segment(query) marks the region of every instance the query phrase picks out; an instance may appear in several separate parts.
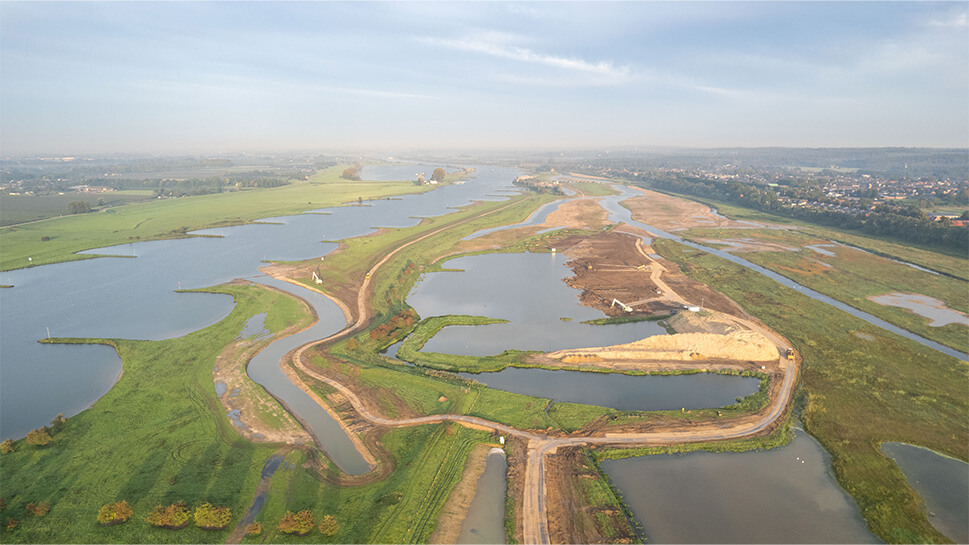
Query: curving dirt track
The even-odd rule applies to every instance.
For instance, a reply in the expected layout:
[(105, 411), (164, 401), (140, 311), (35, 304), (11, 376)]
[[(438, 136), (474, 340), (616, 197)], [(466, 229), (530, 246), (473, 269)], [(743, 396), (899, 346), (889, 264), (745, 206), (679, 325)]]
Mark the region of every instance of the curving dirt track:
[[(303, 357), (307, 350), (334, 342), (363, 329), (370, 320), (370, 279), (392, 256), (408, 246), (440, 232), (480, 216), (442, 227), (400, 246), (372, 267), (358, 292), (356, 300), (357, 311), (355, 321), (342, 330), (326, 338), (303, 345), (289, 354), (279, 363), (294, 383), (313, 397), (321, 407), (343, 423), (335, 411), (309, 388), (290, 367), (289, 363), (301, 372), (336, 389), (363, 421), (380, 426), (399, 427), (454, 422), (470, 428), (495, 432), (519, 438), (527, 442), (528, 448), (523, 501), (523, 543), (549, 543), (545, 498), (545, 456), (559, 449), (593, 445), (608, 445), (621, 447), (666, 445), (734, 439), (759, 435), (768, 432), (787, 412), (801, 360), (789, 360), (779, 355), (777, 373), (783, 377), (778, 387), (771, 389), (771, 399), (767, 407), (752, 415), (697, 424), (685, 429), (681, 426), (653, 427), (648, 431), (591, 434), (579, 436), (559, 437), (523, 430), (477, 417), (455, 414), (436, 415), (399, 419), (386, 418), (369, 410), (354, 391), (345, 385), (315, 371), (306, 364)], [(761, 332), (777, 346), (779, 354), (785, 354), (790, 345), (786, 340), (754, 321), (736, 315), (731, 318), (751, 329)], [(662, 272), (653, 268), (659, 263), (654, 261), (650, 275), (667, 300), (681, 304), (689, 302), (661, 280)], [(344, 424), (361, 453), (372, 465), (376, 465), (376, 458)]]

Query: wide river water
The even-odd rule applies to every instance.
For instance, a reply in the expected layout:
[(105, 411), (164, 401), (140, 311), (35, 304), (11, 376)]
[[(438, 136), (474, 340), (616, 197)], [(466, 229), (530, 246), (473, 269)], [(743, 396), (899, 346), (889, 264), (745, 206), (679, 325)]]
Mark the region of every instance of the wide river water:
[[(120, 373), (122, 363), (112, 348), (92, 345), (46, 345), (35, 342), (48, 334), (59, 337), (94, 337), (156, 340), (177, 337), (219, 321), (232, 309), (231, 297), (216, 294), (176, 293), (176, 289), (204, 288), (238, 278), (264, 279), (257, 270), (264, 260), (299, 260), (325, 255), (337, 245), (320, 242), (362, 235), (382, 226), (402, 227), (415, 224), (421, 216), (439, 215), (473, 200), (501, 200), (513, 189), (514, 169), (483, 167), (465, 184), (441, 187), (430, 193), (329, 209), (320, 214), (311, 213), (267, 219), (266, 223), (201, 231), (210, 237), (126, 244), (106, 249), (103, 253), (128, 256), (71, 262), (0, 273), (0, 283), (15, 286), (0, 291), (0, 438), (22, 437), (30, 430), (49, 423), (59, 412), (71, 416), (89, 406), (110, 388)], [(913, 335), (723, 252), (691, 244), (759, 271), (814, 298), (845, 310), (870, 322), (959, 358), (966, 356)], [(368, 179), (413, 179), (415, 172), (432, 170), (436, 166), (416, 164), (366, 168), (363, 174)], [(321, 301), (317, 306), (322, 318), (315, 339), (331, 333), (346, 325), (335, 304)], [(495, 342), (481, 340), (481, 347), (447, 331), (433, 342), (464, 344), (464, 353), (495, 353)], [(604, 199), (615, 219), (638, 225), (617, 202), (634, 193), (627, 189), (622, 196)], [(827, 473), (827, 464), (801, 474), (798, 482), (807, 487)], [(343, 433), (318, 429), (313, 432), (328, 451), (342, 439), (332, 437)], [(748, 494), (769, 497), (780, 494), (755, 481), (749, 483)], [(336, 462), (353, 474), (364, 470), (350, 457)], [(539, 255), (553, 266), (561, 256)], [(569, 316), (556, 311), (546, 314), (556, 320)], [(467, 313), (503, 317), (491, 312), (473, 312), (471, 308)], [(762, 463), (748, 458), (752, 472)], [(620, 473), (612, 474), (619, 484), (627, 481)], [(858, 533), (850, 536), (829, 541), (857, 540)], [(286, 400), (299, 415), (299, 402)], [(276, 388), (276, 379), (260, 377), (274, 384), (267, 389)], [(522, 344), (515, 348), (547, 348)], [(449, 307), (446, 313), (466, 312)], [(677, 237), (649, 228), (661, 236)], [(452, 330), (485, 328), (446, 328)], [(622, 326), (610, 331), (623, 332)]]

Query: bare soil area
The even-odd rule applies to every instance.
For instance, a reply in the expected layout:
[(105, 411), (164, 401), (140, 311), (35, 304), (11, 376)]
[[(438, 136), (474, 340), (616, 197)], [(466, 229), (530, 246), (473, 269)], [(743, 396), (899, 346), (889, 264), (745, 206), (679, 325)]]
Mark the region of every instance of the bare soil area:
[[(585, 305), (600, 310), (611, 317), (667, 315), (680, 310), (689, 305), (696, 305), (741, 317), (747, 316), (736, 303), (705, 285), (695, 281), (680, 273), (676, 265), (657, 256), (650, 246), (643, 244), (640, 237), (620, 230), (586, 237), (571, 237), (558, 243), (570, 259), (568, 264), (575, 275), (564, 280), (569, 286), (581, 290), (580, 301)], [(612, 303), (615, 299), (631, 307), (632, 312), (626, 312), (621, 305)]]
[(582, 489), (582, 481), (600, 478), (597, 472), (577, 449), (558, 449), (556, 454), (547, 456), (545, 464), (546, 494), (550, 502), (554, 502), (556, 508), (548, 510), (548, 529), (551, 543), (632, 543), (636, 536), (630, 535), (609, 537), (596, 516), (603, 517), (612, 529), (624, 527), (624, 523), (615, 519), (626, 518), (622, 512), (590, 505)]
[(634, 197), (623, 202), (632, 212), (632, 218), (668, 232), (683, 230), (692, 228), (747, 229), (761, 227), (763, 225), (733, 220), (715, 214), (709, 206), (656, 192), (640, 188), (634, 188), (643, 192), (643, 196)]

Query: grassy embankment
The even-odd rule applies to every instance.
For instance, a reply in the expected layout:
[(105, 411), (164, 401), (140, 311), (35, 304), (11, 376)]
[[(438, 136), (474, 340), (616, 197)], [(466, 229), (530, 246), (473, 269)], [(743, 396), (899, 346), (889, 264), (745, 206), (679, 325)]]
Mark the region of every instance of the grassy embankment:
[[(117, 347), (125, 369), (118, 384), (88, 410), (68, 420), (51, 445), (39, 449), (18, 440), (14, 452), (0, 456), (7, 506), (0, 512), (1, 522), (13, 517), (21, 522), (13, 531), (0, 527), (3, 542), (105, 542), (200, 543), (225, 541), (229, 531), (203, 531), (192, 525), (180, 531), (153, 528), (142, 520), (153, 507), (186, 500), (191, 506), (204, 501), (232, 507), (234, 526), (251, 502), (264, 464), (280, 445), (257, 445), (241, 439), (227, 418), (213, 388), (212, 367), (221, 348), (234, 340), (251, 316), (269, 310), (264, 325), (274, 333), (309, 317), (302, 305), (276, 292), (255, 287), (223, 286), (208, 291), (233, 294), (237, 305), (224, 321), (181, 338), (163, 341), (95, 340), (59, 340), (66, 342), (102, 342)], [(455, 426), (435, 425), (390, 431), (382, 441), (399, 466), (386, 480), (360, 487), (343, 488), (323, 482), (302, 464), (317, 453), (314, 449), (291, 451), (274, 477), (265, 507), (256, 520), (264, 525), (263, 535), (246, 539), (252, 542), (318, 542), (327, 539), (317, 532), (303, 539), (280, 533), (275, 526), (285, 511), (313, 510), (318, 519), (324, 514), (335, 514), (342, 527), (332, 542), (419, 542), (427, 539), (448, 493), (459, 478), (472, 445), (487, 439), (487, 434)], [(133, 519), (119, 526), (101, 527), (94, 518), (102, 504), (125, 499), (134, 507)], [(48, 501), (52, 508), (45, 517), (29, 516), (23, 507), (28, 502)]]
[(759, 274), (713, 256), (667, 240), (655, 241), (654, 248), (663, 256), (679, 264), (684, 273), (728, 295), (769, 326), (792, 341), (804, 358), (797, 401), (806, 430), (819, 440), (832, 457), (835, 474), (840, 484), (855, 498), (872, 532), (891, 542), (945, 542), (945, 538), (931, 526), (921, 508), (920, 500), (894, 462), (879, 451), (881, 441), (895, 441), (924, 446), (963, 460), (969, 460), (969, 405), (965, 393), (969, 385), (969, 368), (967, 364), (890, 333), (836, 309), (781, 286)]
[[(63, 342), (99, 342), (115, 346), (123, 361), (123, 373), (117, 384), (89, 409), (69, 419), (50, 445), (40, 449), (17, 440), (14, 452), (0, 456), (3, 480), (3, 496), (7, 504), (0, 517), (20, 519), (21, 524), (10, 532), (3, 528), (2, 542), (62, 543), (67, 542), (181, 542), (194, 543), (224, 541), (229, 531), (206, 532), (193, 526), (177, 532), (152, 527), (142, 520), (155, 506), (184, 500), (191, 505), (204, 501), (231, 507), (236, 521), (251, 501), (264, 462), (276, 451), (279, 445), (259, 445), (243, 440), (226, 417), (213, 387), (212, 368), (219, 352), (239, 335), (249, 317), (268, 310), (265, 326), (274, 332), (310, 317), (302, 306), (275, 292), (252, 287), (224, 286), (208, 291), (233, 295), (237, 305), (224, 321), (178, 339), (156, 341), (59, 339)], [(126, 499), (134, 509), (133, 519), (119, 526), (102, 527), (94, 520), (102, 504)], [(52, 507), (45, 517), (26, 516), (24, 504), (46, 500)]]
[(608, 183), (586, 182), (572, 182), (564, 185), (572, 188), (577, 191), (586, 196), (609, 196), (618, 194), (619, 192)]
[[(4, 249), (0, 258), (0, 271), (93, 257), (76, 252), (137, 241), (184, 237), (188, 231), (211, 227), (243, 224), (259, 219), (291, 214), (338, 205), (350, 201), (384, 198), (389, 196), (430, 191), (436, 186), (418, 186), (411, 182), (387, 182), (351, 181), (340, 178), (343, 166), (320, 171), (308, 181), (279, 187), (138, 203), (94, 213), (64, 217), (27, 225), (10, 227), (0, 230), (0, 245)], [(50, 237), (49, 241), (41, 241), (42, 237)]]
[(261, 521), (265, 530), (263, 535), (245, 538), (244, 543), (317, 543), (329, 540), (315, 531), (306, 537), (289, 536), (276, 530), (274, 525), (286, 511), (309, 509), (319, 514), (334, 514), (341, 525), (341, 531), (329, 541), (339, 543), (426, 543), (448, 495), (460, 478), (468, 456), (475, 445), (488, 440), (489, 434), (447, 423), (388, 431), (382, 438), (382, 443), (394, 455), (396, 470), (384, 480), (357, 487), (339, 487), (324, 483), (301, 466), (308, 460), (304, 452), (291, 453), (275, 475), (264, 508), (256, 520)]
[[(928, 325), (930, 320), (899, 307), (882, 305), (872, 301), (867, 297), (896, 292), (921, 294), (946, 302), (948, 306), (962, 312), (969, 312), (969, 283), (959, 279), (930, 273), (875, 255), (844, 247), (821, 248), (837, 255), (828, 257), (805, 246), (825, 243), (827, 240), (797, 231), (763, 230), (729, 230), (695, 229), (687, 233), (690, 240), (750, 238), (792, 247), (795, 251), (769, 251), (743, 252), (744, 258), (808, 287), (919, 335), (961, 351), (966, 351), (969, 346), (969, 328), (961, 324), (950, 324), (938, 327)], [(820, 265), (819, 261), (831, 266)]]

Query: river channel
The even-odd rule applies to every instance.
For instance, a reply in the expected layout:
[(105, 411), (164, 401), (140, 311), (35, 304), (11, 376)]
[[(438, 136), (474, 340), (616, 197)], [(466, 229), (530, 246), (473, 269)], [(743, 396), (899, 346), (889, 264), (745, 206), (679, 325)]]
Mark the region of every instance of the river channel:
[[(201, 231), (210, 237), (134, 243), (104, 249), (103, 253), (133, 257), (101, 258), (0, 273), (0, 284), (14, 285), (0, 292), (0, 438), (22, 437), (30, 430), (47, 424), (59, 413), (71, 416), (89, 406), (113, 386), (121, 370), (121, 362), (114, 350), (104, 346), (48, 345), (36, 343), (50, 331), (51, 336), (150, 339), (174, 338), (217, 322), (231, 312), (232, 298), (219, 294), (175, 293), (180, 289), (204, 288), (242, 277), (262, 281), (258, 268), (264, 260), (300, 260), (325, 255), (337, 245), (323, 242), (371, 233), (375, 227), (414, 225), (417, 217), (443, 214), (472, 200), (503, 199), (518, 171), (514, 169), (483, 167), (465, 184), (441, 187), (432, 192), (280, 218), (264, 219), (265, 223)], [(965, 355), (908, 333), (729, 254), (683, 242), (747, 266), (805, 294), (940, 351), (965, 359)], [(392, 167), (368, 167), (362, 174), (367, 179), (411, 179), (417, 171), (433, 171), (434, 165), (399, 165)], [(779, 500), (787, 491), (770, 488), (767, 482), (751, 477), (747, 482), (748, 496)], [(626, 189), (623, 195), (602, 199), (617, 219), (639, 226), (617, 202), (636, 193)], [(342, 317), (321, 316), (321, 330), (313, 334), (318, 339), (345, 326)], [(495, 353), (496, 345), (485, 340), (483, 349), (465, 339), (450, 341), (470, 353)], [(586, 319), (579, 314), (560, 313), (557, 308), (545, 315), (566, 325)], [(442, 314), (467, 313), (503, 318), (491, 308), (461, 310), (450, 305)], [(828, 472), (826, 463), (805, 465), (805, 479), (817, 479)], [(337, 458), (331, 437), (343, 434), (329, 431), (314, 431), (321, 443)], [(738, 470), (730, 468), (707, 474), (706, 488), (716, 488), (722, 475)], [(552, 266), (561, 266), (561, 255), (535, 254)], [(706, 515), (735, 502), (736, 496), (724, 496)], [(761, 461), (746, 457), (745, 467), (755, 474), (761, 470)], [(272, 393), (289, 396), (282, 389), (274, 391), (276, 379), (260, 377)], [(304, 421), (310, 420), (292, 399), (284, 398)], [(695, 517), (676, 526), (685, 533), (696, 523)], [(346, 458), (338, 463), (350, 472), (360, 471)], [(730, 518), (716, 517), (726, 528), (735, 524)], [(678, 487), (668, 492), (672, 499), (686, 492)], [(544, 281), (565, 287), (554, 275)], [(621, 486), (628, 479), (616, 473), (613, 477)], [(851, 538), (820, 541), (843, 541), (863, 537), (853, 533)], [(660, 236), (677, 237), (643, 226)], [(599, 336), (591, 345), (606, 345)], [(524, 344), (515, 348), (546, 349)], [(821, 527), (824, 517), (814, 520)], [(712, 541), (727, 541), (720, 535)]]

